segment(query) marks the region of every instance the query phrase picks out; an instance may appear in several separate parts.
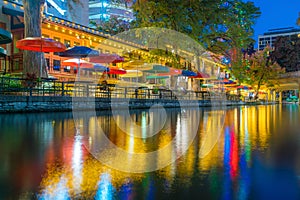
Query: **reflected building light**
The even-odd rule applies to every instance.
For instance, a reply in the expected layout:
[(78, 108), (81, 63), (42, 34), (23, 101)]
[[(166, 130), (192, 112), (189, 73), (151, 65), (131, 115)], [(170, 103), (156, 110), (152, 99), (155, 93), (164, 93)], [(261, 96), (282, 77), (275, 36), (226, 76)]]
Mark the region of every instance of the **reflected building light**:
[(74, 191), (77, 193), (81, 191), (82, 173), (82, 140), (81, 142), (82, 136), (80, 135), (76, 135), (75, 138), (73, 150), (72, 164), (73, 174), (73, 181)]
[(127, 179), (120, 188), (119, 193), (118, 191), (118, 196), (119, 198), (117, 199), (123, 200), (134, 199), (133, 186), (133, 182), (132, 184), (130, 179)]
[(143, 141), (145, 142), (147, 137), (147, 114), (146, 112), (142, 112), (141, 127)]
[(67, 178), (65, 176), (61, 176), (59, 181), (57, 184), (53, 184), (49, 185), (45, 188), (40, 196), (38, 196), (38, 199), (41, 200), (55, 199), (64, 200), (68, 200), (70, 199), (69, 190), (67, 186), (67, 182), (68, 182)]
[(134, 130), (133, 126), (130, 126), (130, 135), (126, 137), (128, 138), (129, 136), (129, 144), (128, 148), (129, 158), (131, 158), (132, 154), (133, 152), (134, 154), (134, 144), (135, 140), (134, 142), (135, 139), (134, 134)]
[(230, 174), (232, 179), (234, 180), (238, 174), (238, 161), (239, 157), (238, 152), (238, 145), (236, 136), (234, 130), (230, 130)]
[(98, 184), (98, 189), (97, 191), (94, 199), (97, 200), (110, 200), (114, 199), (114, 195), (115, 189), (112, 184), (111, 181), (111, 175), (107, 173), (104, 173), (100, 175), (100, 180)]
[(245, 132), (244, 135), (244, 149), (246, 157), (246, 160), (249, 165), (251, 154), (251, 141), (249, 139), (248, 124), (248, 118), (249, 112), (248, 114), (248, 109), (246, 109), (245, 116), (244, 131)]

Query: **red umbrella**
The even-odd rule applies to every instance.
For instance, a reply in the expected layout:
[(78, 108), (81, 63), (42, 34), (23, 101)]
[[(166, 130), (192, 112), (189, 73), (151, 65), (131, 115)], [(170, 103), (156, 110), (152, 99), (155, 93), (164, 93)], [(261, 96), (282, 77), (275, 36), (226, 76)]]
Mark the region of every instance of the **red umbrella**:
[(211, 76), (209, 74), (202, 72), (197, 72), (197, 75), (196, 76), (192, 76), (189, 78), (200, 78), (198, 79), (204, 78), (208, 78)]
[(94, 64), (81, 59), (77, 60), (79, 59), (66, 59), (68, 60), (64, 60), (62, 63), (62, 66), (67, 66), (76, 67), (78, 66), (82, 68), (93, 68)]
[(66, 48), (67, 47), (63, 44), (50, 38), (33, 37), (29, 37), (17, 41), (16, 43), (16, 47), (20, 49), (25, 50), (40, 52), (61, 52), (65, 50)]
[(93, 57), (90, 58), (90, 62), (97, 63), (115, 63), (124, 62), (124, 58), (116, 54), (106, 54), (102, 53), (104, 54), (99, 54), (99, 56)]
[[(65, 50), (66, 48), (67, 47), (63, 44), (50, 38), (34, 37), (28, 37), (17, 41), (16, 43), (16, 47), (20, 49), (25, 50), (40, 52), (61, 52)], [(42, 73), (42, 58), (41, 56), (40, 71), (40, 77)]]
[(109, 68), (109, 71), (108, 72), (104, 72), (104, 74), (119, 74), (120, 75), (128, 73), (125, 71), (127, 70), (116, 68)]

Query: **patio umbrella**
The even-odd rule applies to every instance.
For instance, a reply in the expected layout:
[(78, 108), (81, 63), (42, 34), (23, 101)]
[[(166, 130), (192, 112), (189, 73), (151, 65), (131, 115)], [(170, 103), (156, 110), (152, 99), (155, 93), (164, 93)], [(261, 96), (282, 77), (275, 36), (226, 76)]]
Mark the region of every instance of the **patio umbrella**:
[[(82, 46), (73, 46), (75, 47), (71, 47), (66, 50), (62, 52), (59, 52), (58, 55), (62, 57), (70, 57), (77, 58), (79, 61), (81, 58), (88, 57), (95, 57), (99, 56), (99, 52), (88, 47)], [(80, 77), (80, 65), (78, 62), (78, 74)]]
[(139, 70), (126, 70), (127, 73), (123, 75), (121, 75), (121, 77), (126, 78), (130, 78), (139, 77), (143, 76), (143, 72)]
[(158, 64), (154, 64), (151, 70), (144, 70), (144, 72), (153, 73), (166, 73), (170, 72), (170, 68), (169, 67)]
[(105, 71), (109, 71), (109, 68), (105, 66), (98, 63), (95, 63), (94, 66), (93, 66), (96, 71), (100, 71), (104, 72)]
[(126, 70), (117, 68), (109, 68), (109, 71), (105, 71), (104, 74), (116, 74), (121, 75), (126, 74)]
[(99, 63), (117, 63), (124, 62), (124, 58), (116, 54), (106, 54), (102, 53), (95, 57), (91, 57), (90, 60), (90, 62)]
[(83, 68), (93, 68), (94, 64), (81, 59), (77, 60), (79, 59), (69, 59), (62, 61), (62, 66), (68, 66), (75, 67), (79, 66)]
[(177, 75), (181, 75), (182, 74), (182, 70), (174, 68), (169, 68), (169, 72), (165, 73), (160, 73), (156, 75), (160, 76), (164, 76)]
[(202, 72), (197, 72), (197, 75), (196, 76), (192, 76), (189, 78), (197, 78), (195, 79), (199, 78), (198, 79), (208, 78), (211, 76), (209, 74)]
[(181, 75), (184, 76), (197, 76), (197, 73), (189, 70), (182, 70), (182, 71)]
[(242, 89), (247, 90), (252, 88), (247, 86), (241, 85), (236, 88), (238, 89)]
[[(50, 38), (34, 37), (28, 37), (17, 41), (16, 43), (16, 47), (20, 49), (25, 50), (39, 52), (61, 52), (65, 50), (66, 48), (67, 47), (63, 44)], [(41, 56), (40, 71), (40, 76), (42, 73), (42, 58)]]
[(146, 79), (165, 79), (170, 77), (168, 76), (160, 76), (154, 75), (153, 75), (146, 76)]
[(1, 28), (0, 29), (0, 44), (7, 44), (12, 42), (12, 34), (9, 32)]

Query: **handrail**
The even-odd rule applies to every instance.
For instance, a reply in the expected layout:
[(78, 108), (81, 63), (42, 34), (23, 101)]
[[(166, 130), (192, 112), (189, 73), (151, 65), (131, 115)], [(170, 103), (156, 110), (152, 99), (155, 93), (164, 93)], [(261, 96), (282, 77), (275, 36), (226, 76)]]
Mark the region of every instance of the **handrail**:
[[(34, 81), (31, 87), (24, 87), (22, 84), (26, 81), (30, 82), (30, 80), (24, 78), (6, 77), (2, 76), (4, 77), (0, 77), (0, 95), (5, 96), (5, 95), (28, 96), (70, 96), (104, 98), (120, 98), (143, 99), (167, 99), (174, 100), (178, 99), (191, 100), (224, 100), (225, 93), (214, 95), (213, 93), (201, 91), (193, 92), (195, 91), (175, 91), (167, 89), (157, 89), (130, 87), (115, 87), (112, 85), (102, 84), (98, 84), (87, 81), (70, 81), (66, 82), (60, 81), (53, 79), (42, 79)], [(239, 101), (238, 95), (231, 95), (226, 97), (227, 100), (235, 101)]]

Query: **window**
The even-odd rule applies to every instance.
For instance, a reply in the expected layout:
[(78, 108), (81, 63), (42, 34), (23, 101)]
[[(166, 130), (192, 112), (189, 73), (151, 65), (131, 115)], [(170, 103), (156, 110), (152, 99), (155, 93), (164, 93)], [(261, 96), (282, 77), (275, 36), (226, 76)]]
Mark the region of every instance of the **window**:
[(61, 63), (60, 60), (53, 60), (53, 70), (57, 71), (61, 71), (60, 70)]
[(49, 58), (46, 58), (46, 61), (47, 69), (50, 70), (50, 62)]
[(108, 50), (104, 50), (106, 51), (104, 52), (109, 54), (111, 52)]
[(69, 41), (71, 40), (66, 40), (65, 38), (64, 43), (64, 44), (67, 48), (70, 47), (71, 42)]
[(45, 38), (50, 38), (50, 36), (45, 34), (42, 34), (42, 37)]
[(103, 49), (99, 48), (98, 49), (99, 53), (102, 53), (103, 51)]
[(56, 37), (52, 38), (56, 41), (60, 42), (60, 38)]
[(80, 46), (80, 43), (78, 42), (74, 42), (74, 46)]

